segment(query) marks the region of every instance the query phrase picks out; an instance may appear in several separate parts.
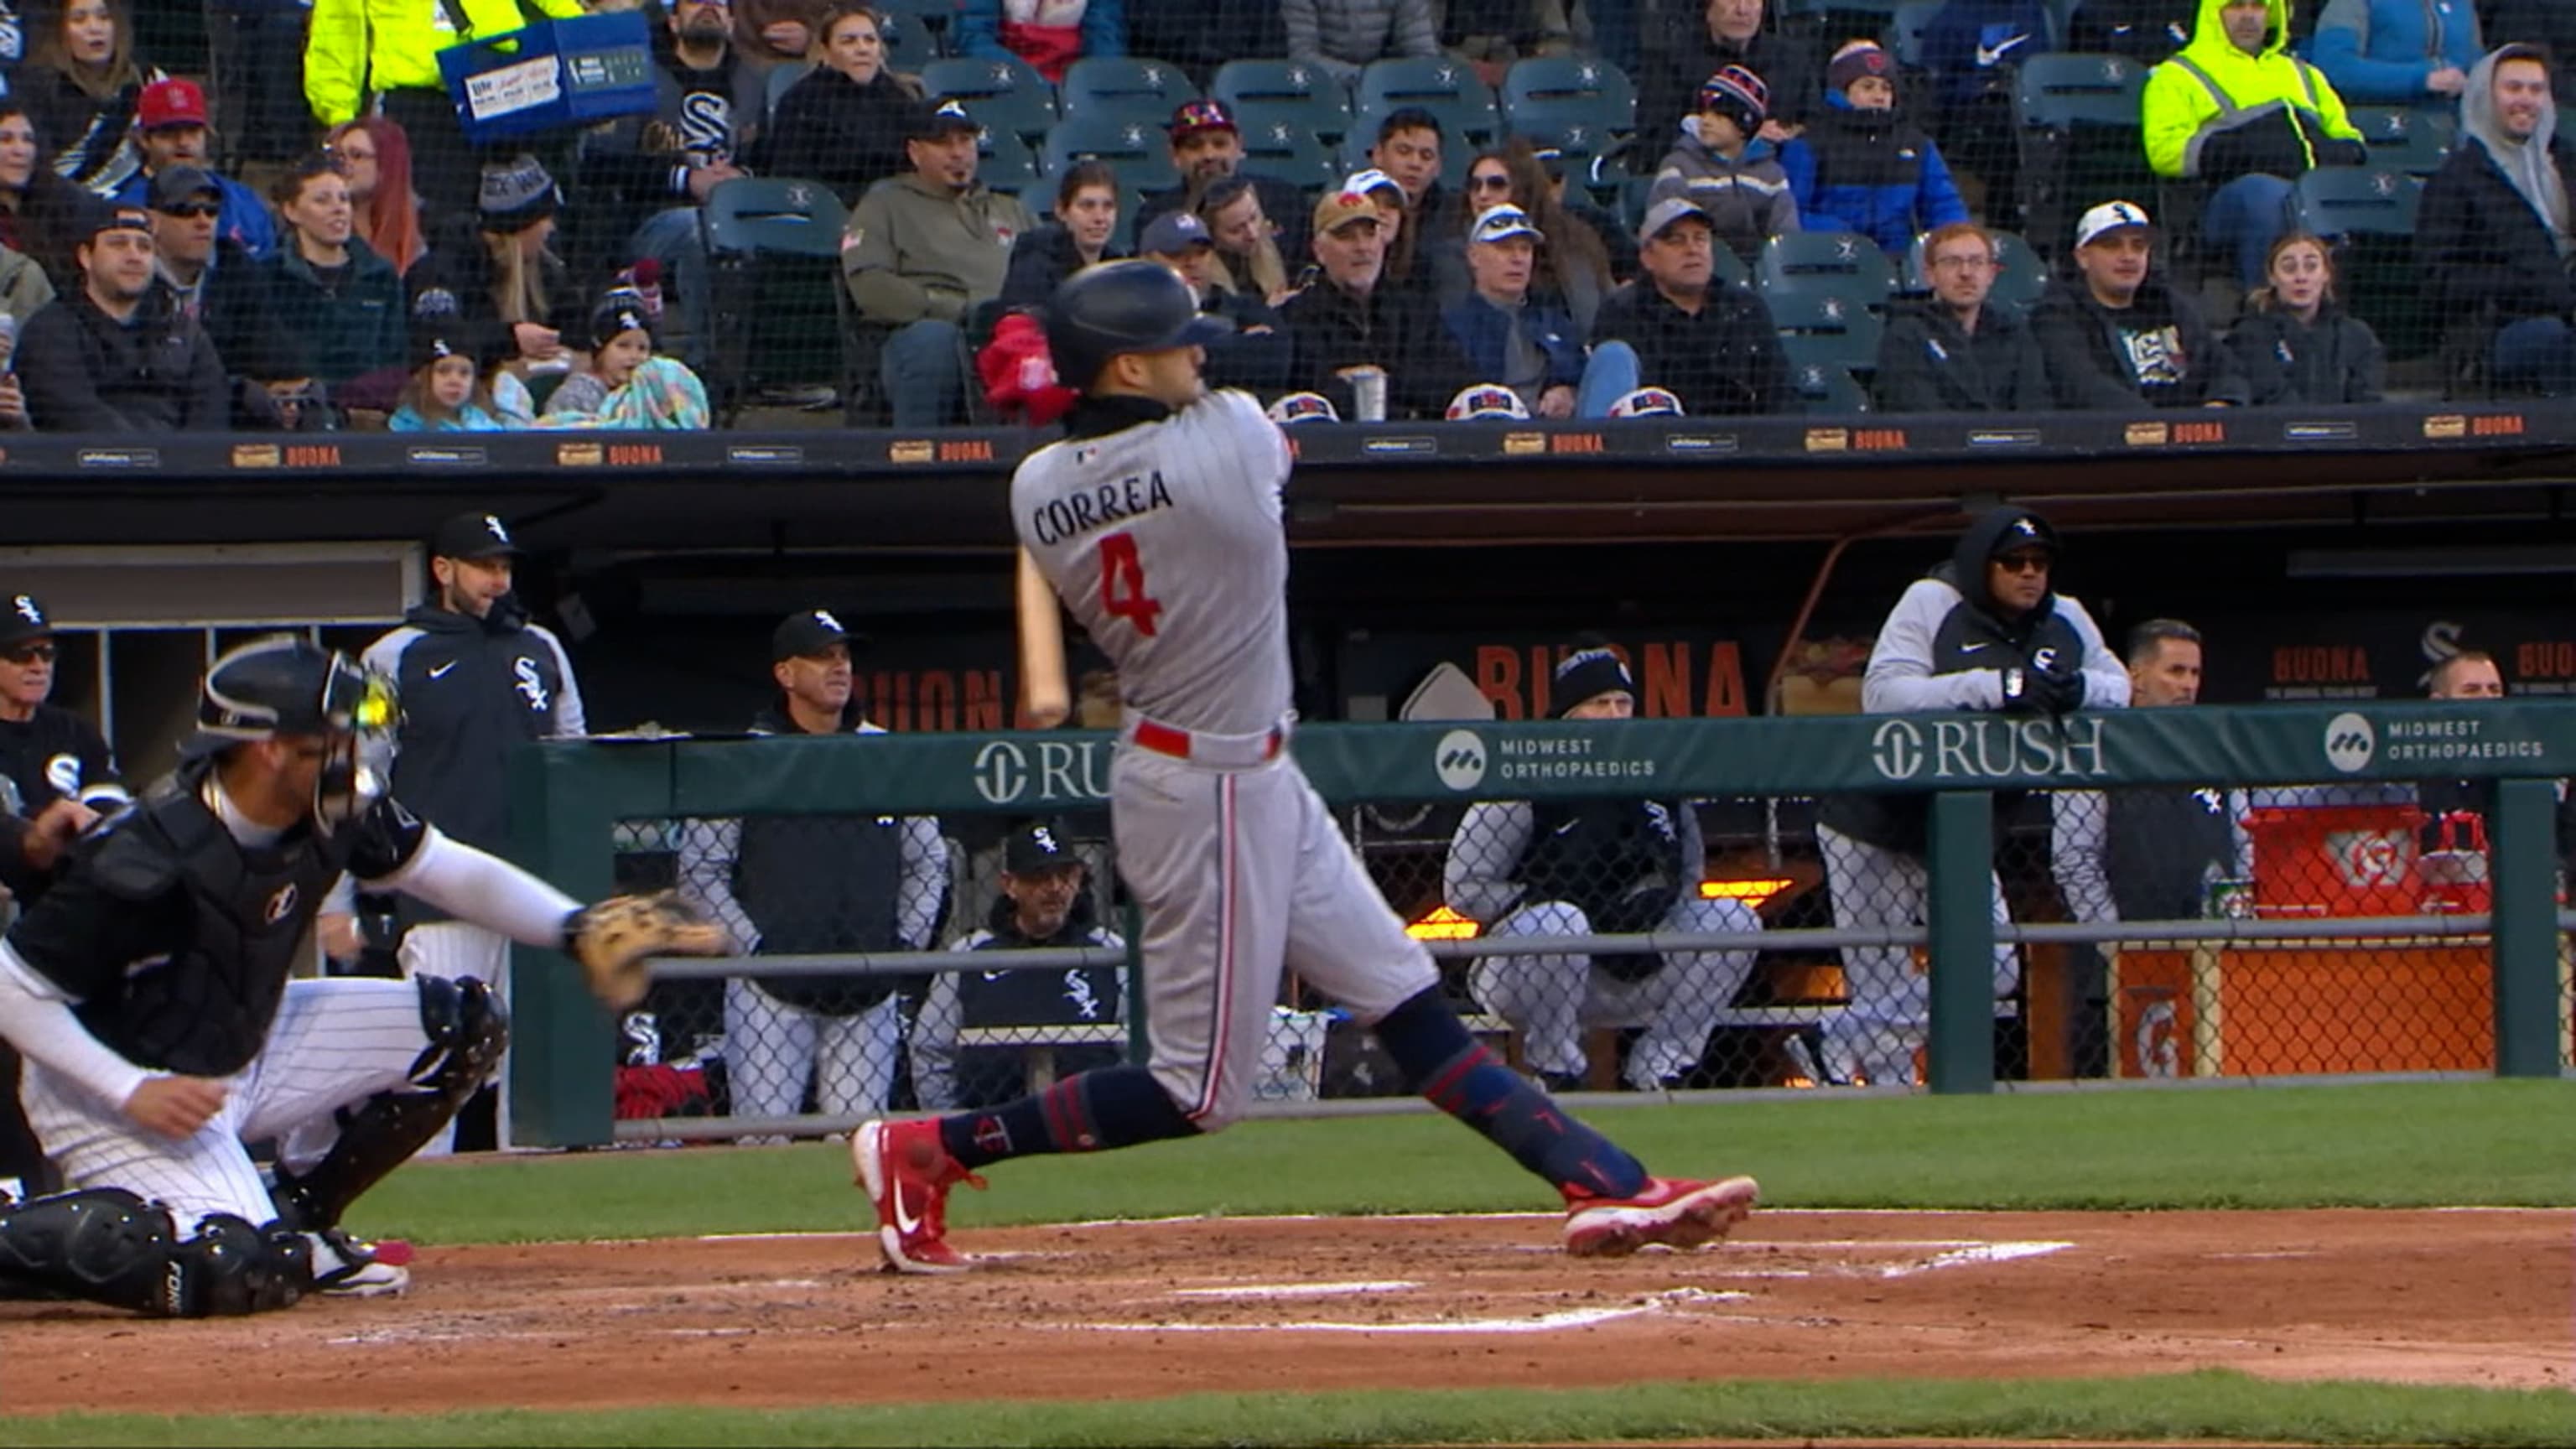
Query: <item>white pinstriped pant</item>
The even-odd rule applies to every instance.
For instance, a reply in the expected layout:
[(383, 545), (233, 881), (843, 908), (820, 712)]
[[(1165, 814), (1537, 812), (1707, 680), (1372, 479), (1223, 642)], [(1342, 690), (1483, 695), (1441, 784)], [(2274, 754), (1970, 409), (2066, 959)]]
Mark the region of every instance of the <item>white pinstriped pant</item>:
[[(1856, 1071), (1875, 1085), (1910, 1084), (1916, 1080), (1915, 1055), (1926, 1039), (1930, 1010), (1928, 977), (1916, 970), (1910, 947), (1847, 947), (1842, 950), (1848, 1005), (1830, 1015), (1822, 1027), (1829, 1069), (1848, 1080)], [(1816, 832), (1835, 923), (1843, 929), (1926, 925), (1929, 887), (1928, 867), (1920, 857), (1896, 852), (1819, 825)], [(2001, 999), (2019, 984), (2019, 957), (2013, 944), (1999, 940), (1994, 952), (1993, 991)], [(1990, 911), (1998, 932), (2011, 925), (1999, 878), (1990, 871)]]
[[(1577, 1075), (1587, 1066), (1580, 1031), (1585, 1024), (1645, 1028), (1631, 1052), (1626, 1075), (1629, 1085), (1644, 1092), (1658, 1089), (1665, 1079), (1688, 1072), (1704, 1054), (1717, 1021), (1757, 963), (1755, 949), (1665, 952), (1663, 968), (1642, 980), (1625, 981), (1595, 967), (1588, 953), (1478, 958), (1469, 972), (1476, 998), (1520, 1033), (1525, 1063), (1534, 1071)], [(1705, 900), (1693, 896), (1679, 899), (1656, 928), (1677, 934), (1761, 930), (1761, 919), (1741, 902)], [(1585, 935), (1595, 928), (1581, 908), (1564, 901), (1539, 901), (1516, 909), (1493, 927), (1493, 936)]]
[[(397, 955), (405, 979), (427, 975), (453, 980), (472, 976), (486, 983), (506, 1009), (508, 998), (508, 970), (511, 942), (504, 936), (468, 922), (447, 920), (417, 924), (404, 933)], [(499, 1092), (496, 1127), (499, 1147), (511, 1144), (507, 1054), (496, 1069)], [(456, 1125), (452, 1120), (418, 1155), (428, 1157), (451, 1155), (454, 1149)]]
[(226, 1080), (226, 1105), (192, 1137), (174, 1141), (142, 1129), (113, 1104), (40, 1064), (28, 1062), (20, 1096), (31, 1126), (70, 1189), (120, 1188), (166, 1204), (182, 1237), (206, 1214), (230, 1212), (258, 1225), (277, 1217), (267, 1188), (244, 1143), (279, 1138), (290, 1169), (309, 1167), (337, 1137), (332, 1112), (406, 1085), (412, 1064), (428, 1046), (417, 987), (410, 982), (352, 978), (289, 982), (264, 1048), (246, 1068)]

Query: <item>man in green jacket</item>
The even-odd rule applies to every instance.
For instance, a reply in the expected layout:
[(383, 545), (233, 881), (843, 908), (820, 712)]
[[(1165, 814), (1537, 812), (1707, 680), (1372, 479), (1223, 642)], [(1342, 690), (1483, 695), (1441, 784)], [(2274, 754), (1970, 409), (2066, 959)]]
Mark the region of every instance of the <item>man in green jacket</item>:
[(2359, 165), (2367, 160), (2367, 148), (2323, 73), (2288, 53), (2289, 0), (2202, 0), (2190, 43), (2151, 73), (2143, 94), (2142, 121), (2147, 159), (2159, 177), (2197, 179), (2212, 187), (2202, 215), (2204, 244), (2235, 253), (2246, 290), (2262, 285), (2270, 244), (2289, 227), (2296, 178), (2318, 165)]
[(909, 170), (872, 184), (853, 212), (841, 246), (844, 277), (860, 316), (870, 323), (894, 329), (881, 347), (880, 367), (896, 428), (937, 428), (959, 420), (966, 379), (961, 327), (976, 305), (999, 297), (1013, 241), (1034, 227), (1018, 199), (992, 192), (977, 181), (979, 126), (954, 100), (920, 105), (913, 118), (906, 144)]
[(437, 53), (467, 39), (489, 39), (526, 27), (525, 5), (560, 19), (588, 13), (581, 0), (312, 0), (304, 73), (305, 97), (316, 119), (331, 127), (372, 109), (370, 98), (380, 99), (382, 112), (403, 126), (411, 151), (414, 188), (432, 212), (472, 209), (477, 199), (480, 159), (465, 138), (438, 65)]

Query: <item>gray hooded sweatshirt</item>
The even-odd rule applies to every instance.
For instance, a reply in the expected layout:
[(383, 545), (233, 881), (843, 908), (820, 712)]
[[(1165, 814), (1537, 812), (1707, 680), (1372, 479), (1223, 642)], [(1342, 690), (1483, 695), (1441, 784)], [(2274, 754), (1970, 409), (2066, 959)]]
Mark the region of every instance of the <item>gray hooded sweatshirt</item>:
[(2501, 126), (2494, 100), (2494, 78), (2502, 51), (2487, 54), (2470, 74), (2461, 102), (2463, 130), (2483, 146), (2509, 182), (2546, 224), (2563, 257), (2576, 244), (2567, 187), (2549, 155), (2557, 118), (2555, 103), (2543, 106), (2536, 130), (2527, 141), (2515, 140)]

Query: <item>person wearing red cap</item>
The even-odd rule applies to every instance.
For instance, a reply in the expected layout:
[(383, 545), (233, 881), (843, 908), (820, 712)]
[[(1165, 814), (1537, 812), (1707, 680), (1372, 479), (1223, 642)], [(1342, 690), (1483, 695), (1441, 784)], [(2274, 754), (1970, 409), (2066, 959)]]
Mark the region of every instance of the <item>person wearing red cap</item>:
[(1210, 190), (1230, 178), (1242, 178), (1259, 197), (1261, 212), (1276, 225), (1278, 250), (1283, 257), (1303, 257), (1306, 247), (1306, 215), (1311, 209), (1299, 188), (1288, 181), (1244, 168), (1245, 149), (1236, 117), (1224, 102), (1213, 99), (1192, 100), (1177, 108), (1167, 128), (1172, 159), (1182, 179), (1179, 185), (1143, 196), (1137, 214), (1138, 235), (1166, 212), (1197, 211)]
[(135, 131), (142, 166), (113, 193), (113, 200), (134, 205), (153, 205), (152, 180), (175, 167), (192, 168), (219, 193), (220, 208), (216, 221), (216, 236), (232, 241), (253, 260), (265, 258), (275, 249), (278, 237), (269, 211), (253, 190), (212, 170), (209, 160), (209, 116), (205, 94), (196, 83), (182, 79), (163, 79), (144, 87), (136, 104)]

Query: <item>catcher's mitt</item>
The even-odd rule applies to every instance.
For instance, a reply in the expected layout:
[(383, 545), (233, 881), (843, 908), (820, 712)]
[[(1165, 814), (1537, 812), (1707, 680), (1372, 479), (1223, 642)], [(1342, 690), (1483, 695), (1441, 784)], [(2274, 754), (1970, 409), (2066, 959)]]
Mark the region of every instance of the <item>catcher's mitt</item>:
[(673, 892), (614, 897), (576, 911), (565, 922), (565, 948), (581, 965), (590, 991), (612, 1010), (628, 1009), (644, 997), (648, 985), (647, 960), (658, 955), (721, 955), (728, 945), (724, 931)]

